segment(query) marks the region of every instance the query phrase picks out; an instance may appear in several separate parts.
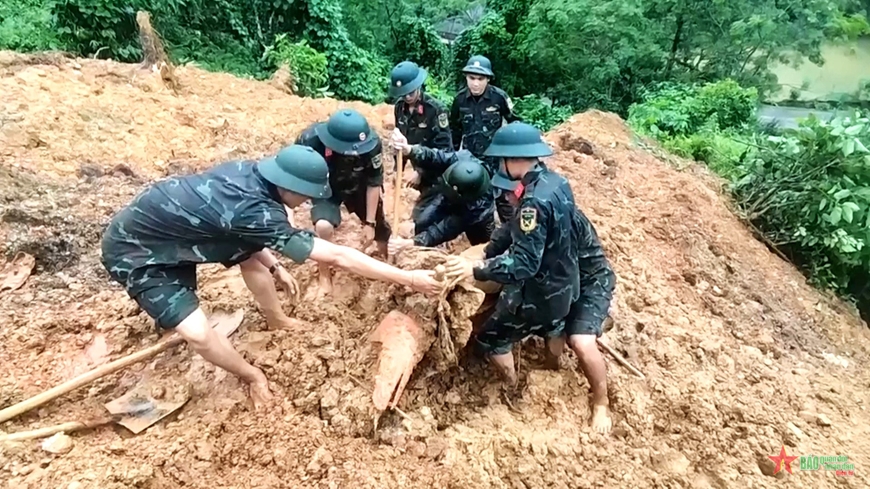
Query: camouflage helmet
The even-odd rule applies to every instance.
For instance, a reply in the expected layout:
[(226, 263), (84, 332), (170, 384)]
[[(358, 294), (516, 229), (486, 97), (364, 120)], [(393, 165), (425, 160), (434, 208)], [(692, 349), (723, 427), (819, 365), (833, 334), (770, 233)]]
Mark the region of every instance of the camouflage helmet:
[(445, 186), (447, 195), (451, 200), (473, 201), (479, 199), (490, 191), (490, 178), (481, 161), (476, 158), (467, 150), (463, 150), (456, 153), (456, 161), (446, 169), (441, 178), (442, 182)]
[(316, 199), (329, 198), (332, 194), (329, 182), (329, 173), (327, 164), (324, 158), (310, 147), (299, 145), (291, 145), (280, 150), (275, 156), (264, 158), (257, 163), (257, 169), (264, 179), (276, 186), (301, 195)]
[(490, 61), (487, 57), (480, 55), (475, 55), (470, 58), (467, 63), (462, 72), (466, 74), (474, 74), (486, 76), (490, 78), (494, 78), (494, 74), (492, 70), (492, 65)]
[(516, 121), (501, 127), (496, 131), (489, 146), (484, 154), (489, 157), (512, 158), (538, 158), (552, 155), (553, 151), (547, 143), (543, 140), (541, 131), (526, 123)]
[(352, 109), (342, 109), (331, 116), (327, 122), (318, 124), (315, 128), (315, 133), (323, 144), (332, 151), (346, 155), (359, 155), (367, 153), (377, 146), (378, 136), (371, 128), (364, 116)]
[(392, 70), (389, 91), (389, 96), (393, 98), (398, 98), (406, 96), (421, 87), (427, 78), (428, 74), (426, 70), (420, 67), (415, 63), (408, 61), (403, 61), (395, 66)]

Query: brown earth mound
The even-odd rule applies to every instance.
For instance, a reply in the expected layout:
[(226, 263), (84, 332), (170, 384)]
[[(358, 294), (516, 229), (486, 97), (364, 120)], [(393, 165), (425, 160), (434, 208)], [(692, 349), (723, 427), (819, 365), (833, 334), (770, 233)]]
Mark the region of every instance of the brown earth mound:
[[(648, 376), (641, 381), (608, 359), (614, 432), (605, 438), (588, 430), (588, 387), (572, 356), (566, 356), (561, 373), (542, 370), (541, 344), (531, 340), (517, 350), (524, 389), (521, 398), (505, 399), (491, 371), (472, 361), (446, 370), (425, 359), (409, 383), (400, 406), (407, 417), (388, 412), (374, 438), (371, 433), (372, 349), (367, 336), (387, 312), (408, 298), (406, 290), (337, 273), (337, 297), (327, 301), (303, 300), (286, 308), (305, 325), (301, 331), (268, 331), (236, 269), (201, 267), (201, 298), (212, 310), (246, 307), (246, 318), (232, 342), (269, 376), (279, 400), (265, 413), (250, 411), (240, 382), (182, 347), (74, 392), (0, 426), (7, 433), (71, 421), (85, 421), (104, 415), (102, 404), (126, 392), (143, 377), (168, 376), (192, 382), (192, 398), (182, 411), (135, 437), (121, 428), (104, 427), (72, 435), (72, 450), (54, 455), (41, 450), (39, 442), (0, 444), (0, 480), (5, 488), (82, 488), (485, 487), (510, 488), (644, 487), (677, 488), (867, 487), (870, 458), (867, 331), (843, 305), (812, 290), (797, 272), (758, 243), (725, 206), (713, 179), (693, 165), (681, 172), (640, 149), (618, 116), (593, 111), (576, 116), (548, 136), (558, 148), (549, 164), (572, 180), (578, 202), (596, 226), (619, 278), (609, 342)], [(50, 56), (36, 58), (0, 53), (0, 241), (9, 260), (20, 250), (36, 257), (36, 269), (22, 288), (0, 295), (0, 407), (15, 403), (100, 364), (155, 342), (152, 322), (108, 279), (99, 262), (99, 236), (110, 216), (155, 177), (205, 168), (221, 160), (273, 153), (306, 125), (345, 105), (359, 109), (383, 133), (391, 108), (294, 97), (264, 83), (177, 67), (178, 95), (164, 88), (158, 75), (117, 63)], [(789, 455), (846, 456), (856, 472), (850, 477), (823, 470), (775, 474), (771, 459), (784, 444)], [(339, 241), (356, 247), (360, 228), (354, 217), (339, 229)], [(292, 269), (304, 288), (314, 281), (315, 265), (307, 264)], [(297, 223), (310, 226), (307, 209), (298, 209)], [(407, 215), (413, 194), (403, 195)]]

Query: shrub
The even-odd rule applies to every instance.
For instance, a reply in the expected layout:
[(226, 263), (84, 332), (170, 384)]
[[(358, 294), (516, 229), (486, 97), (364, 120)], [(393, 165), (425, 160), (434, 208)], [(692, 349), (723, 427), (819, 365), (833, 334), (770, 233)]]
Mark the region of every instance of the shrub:
[(547, 98), (536, 95), (528, 95), (514, 99), (514, 111), (523, 121), (536, 127), (542, 131), (546, 131), (570, 118), (574, 111), (569, 107), (555, 104)]
[(327, 57), (308, 45), (307, 41), (303, 40), (293, 44), (285, 34), (276, 36), (273, 45), (267, 48), (264, 54), (264, 59), (268, 60), (274, 67), (279, 68), (283, 65), (287, 65), (294, 78), (297, 94), (303, 96), (314, 97), (326, 92), (328, 82)]

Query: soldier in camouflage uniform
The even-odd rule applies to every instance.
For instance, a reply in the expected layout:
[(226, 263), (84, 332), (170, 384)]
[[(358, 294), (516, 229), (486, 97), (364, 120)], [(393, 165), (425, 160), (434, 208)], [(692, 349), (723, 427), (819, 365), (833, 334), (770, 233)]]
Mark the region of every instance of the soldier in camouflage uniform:
[[(318, 237), (331, 241), (335, 230), (341, 223), (341, 204), (350, 212), (356, 214), (363, 224), (363, 249), (373, 241), (377, 243), (379, 252), (385, 257), (388, 251), (387, 246), (391, 231), (385, 217), (381, 195), (383, 186), (382, 147), (380, 138), (361, 114), (351, 109), (342, 109), (331, 116), (327, 122), (312, 124), (298, 136), (296, 143), (312, 148), (324, 157), (329, 167), (329, 177), (333, 195), (328, 198), (314, 200), (311, 211), (311, 219)], [(320, 294), (332, 293), (332, 276), (328, 265), (320, 265), (319, 270)]]
[[(428, 75), (426, 70), (411, 62), (406, 61), (396, 65), (392, 71), (389, 92), (390, 96), (397, 99), (394, 112), (396, 124), (391, 140), (395, 143), (403, 145), (417, 145), (433, 149), (452, 150), (453, 146), (446, 107), (439, 101), (424, 92), (424, 84)], [(417, 224), (421, 219), (430, 220), (438, 216), (426, 215), (443, 204), (443, 196), (435, 189), (445, 167), (432, 166), (422, 167), (411, 160), (412, 172), (405, 168), (405, 181), (421, 193), (412, 211), (412, 218)]]
[(481, 244), (489, 241), (494, 225), (494, 205), (488, 173), (479, 160), (465, 150), (458, 152), (436, 150), (419, 146), (405, 146), (397, 148), (410, 155), (414, 164), (422, 168), (433, 167), (443, 172), (439, 184), (434, 188), (443, 198), (442, 202), (432, 213), (427, 213), (428, 221), (415, 223), (415, 235), (412, 239), (394, 238), (390, 239), (390, 255), (410, 246), (433, 247), (452, 240), (464, 232), (471, 245)]
[(295, 293), (295, 281), (266, 248), (277, 251), (298, 263), (309, 259), (343, 268), (370, 278), (402, 283), (428, 294), (439, 292), (440, 283), (434, 280), (432, 272), (399, 270), (354, 250), (314, 238), (312, 233), (291, 228), (285, 206), (294, 208), (311, 198), (325, 198), (331, 195), (327, 165), (321, 156), (309, 148), (294, 146), (282, 149), (276, 156), (256, 162), (244, 161), (223, 163), (203, 173), (165, 179), (149, 187), (113, 217), (102, 238), (102, 261), (111, 278), (125, 286), (128, 293), (160, 328), (175, 330), (205, 359), (236, 375), (249, 384), (251, 397), (257, 407), (272, 398), (264, 372), (247, 363), (230, 344), (210, 327), (196, 295), (196, 265), (203, 263), (221, 263), (228, 267), (239, 264), (245, 281), (272, 327), (290, 327), (292, 322), (283, 312), (274, 281), (289, 292)]
[(545, 337), (553, 355), (561, 353), (559, 339), (563, 332), (565, 318), (579, 295), (578, 256), (573, 228), (574, 198), (568, 181), (545, 166), (538, 158), (551, 155), (553, 150), (542, 140), (540, 131), (526, 123), (514, 122), (498, 130), (486, 152), (487, 156), (504, 158), (507, 178), (518, 182), (519, 208), (510, 221), (496, 229), (480, 260), (451, 257), (447, 266), (447, 278), (459, 277), (504, 284), (493, 314), (485, 321), (474, 342), (481, 353), (487, 355), (511, 384), (516, 385), (517, 379), (511, 350), (513, 344), (532, 334)]
[[(467, 86), (458, 93), (453, 102), (450, 115), (450, 125), (452, 132), (452, 141), (456, 150), (462, 148), (467, 149), (474, 155), (484, 161), (492, 177), (496, 173), (499, 163), (497, 158), (489, 157), (484, 154), (497, 130), (505, 124), (520, 120), (513, 111), (513, 105), (508, 95), (501, 89), (491, 84), (494, 75), (490, 60), (483, 56), (477, 55), (471, 57), (463, 70)], [(495, 188), (496, 204), (500, 220), (504, 223), (510, 219), (511, 207), (506, 201), (506, 194)]]

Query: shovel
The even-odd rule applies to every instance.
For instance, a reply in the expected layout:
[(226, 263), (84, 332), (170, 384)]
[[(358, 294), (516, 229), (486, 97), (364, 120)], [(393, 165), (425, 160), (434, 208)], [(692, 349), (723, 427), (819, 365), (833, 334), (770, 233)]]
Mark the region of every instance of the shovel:
[[(142, 361), (179, 344), (184, 341), (177, 333), (173, 333), (167, 338), (150, 347), (96, 368), (79, 376), (29, 399), (8, 407), (0, 411), (0, 423), (15, 417), (89, 383), (131, 365)], [(232, 334), (241, 324), (244, 314), (244, 310), (240, 309), (231, 315), (219, 312), (211, 315), (211, 323), (217, 333), (226, 337)], [(141, 407), (145, 405), (140, 402), (139, 398), (133, 397), (122, 402)], [(125, 413), (122, 403), (107, 409)], [(169, 412), (155, 419), (155, 422), (169, 414)], [(161, 410), (168, 409), (164, 405)]]
[(163, 400), (157, 399), (150, 393), (167, 391), (151, 382), (142, 382), (124, 395), (103, 405), (111, 415), (83, 422), (69, 422), (29, 431), (14, 433), (0, 437), (0, 443), (7, 441), (23, 441), (47, 437), (61, 432), (66, 433), (91, 429), (114, 423), (124, 427), (133, 433), (138, 434), (167, 416), (175, 412), (183, 406), (190, 398), (189, 386), (180, 383), (172, 386), (173, 395), (171, 400)]

